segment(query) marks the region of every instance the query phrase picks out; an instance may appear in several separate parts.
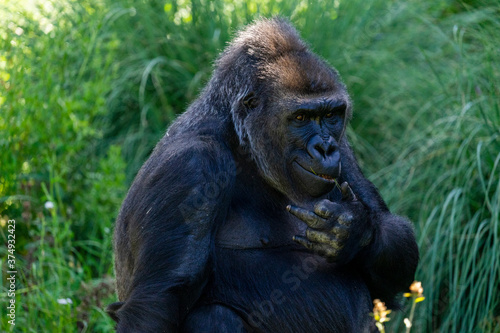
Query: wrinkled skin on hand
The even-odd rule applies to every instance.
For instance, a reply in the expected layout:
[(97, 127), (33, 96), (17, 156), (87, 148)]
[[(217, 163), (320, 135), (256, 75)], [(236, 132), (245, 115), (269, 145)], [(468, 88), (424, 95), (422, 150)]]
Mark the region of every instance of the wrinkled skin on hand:
[(294, 241), (324, 257), (329, 261), (343, 263), (348, 261), (363, 248), (369, 244), (373, 235), (373, 229), (370, 224), (367, 210), (363, 203), (359, 201), (346, 181), (340, 187), (342, 194), (342, 200), (339, 202), (333, 202), (327, 199), (322, 199), (315, 204), (313, 211), (291, 205), (287, 206), (287, 210), (292, 214), (307, 224), (305, 236), (298, 235), (294, 237)]

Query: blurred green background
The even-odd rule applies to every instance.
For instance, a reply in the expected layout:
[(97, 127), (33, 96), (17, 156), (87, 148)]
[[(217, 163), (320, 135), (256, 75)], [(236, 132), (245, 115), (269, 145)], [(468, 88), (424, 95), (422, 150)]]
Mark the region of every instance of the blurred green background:
[[(112, 234), (114, 219), (134, 175), (169, 124), (192, 101), (209, 78), (214, 59), (237, 29), (258, 17), (280, 14), (291, 19), (311, 48), (339, 70), (354, 100), (356, 111), (348, 133), (365, 174), (378, 186), (394, 213), (409, 216), (414, 223), (422, 258), (416, 277), (423, 284), (426, 300), (418, 304), (412, 332), (500, 332), (500, 3), (496, 0), (409, 0), (405, 1), (387, 0), (211, 0), (95, 0), (27, 1), (5, 0), (0, 5), (0, 239), (7, 245), (7, 220), (16, 219), (17, 299), (15, 332), (110, 332), (114, 325), (102, 309), (113, 301)], [(7, 246), (0, 247), (1, 299), (7, 298)], [(388, 332), (404, 331), (402, 320), (409, 312), (408, 305), (400, 314), (393, 313)], [(11, 331), (4, 301), (0, 308), (0, 331)]]

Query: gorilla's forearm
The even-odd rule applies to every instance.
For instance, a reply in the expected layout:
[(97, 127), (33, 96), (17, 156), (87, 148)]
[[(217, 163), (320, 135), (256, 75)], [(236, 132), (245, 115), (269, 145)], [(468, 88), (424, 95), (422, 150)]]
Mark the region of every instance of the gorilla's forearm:
[(373, 238), (371, 244), (360, 252), (356, 261), (361, 265), (361, 271), (365, 278), (371, 292), (373, 298), (378, 298), (390, 303), (396, 294), (407, 289), (413, 280), (419, 257), (418, 247), (415, 240), (414, 233), (409, 221), (402, 217), (386, 212), (372, 214), (372, 221), (374, 229)]
[(377, 189), (363, 174), (346, 139), (342, 147), (343, 155), (343, 177), (352, 187), (358, 199), (362, 201), (369, 213), (373, 233), (370, 245), (362, 249), (357, 255), (353, 264), (360, 267), (371, 293), (372, 298), (379, 298), (394, 306), (393, 301), (396, 294), (406, 290), (413, 280), (419, 258), (418, 248), (411, 223), (405, 218), (391, 214), (386, 204)]

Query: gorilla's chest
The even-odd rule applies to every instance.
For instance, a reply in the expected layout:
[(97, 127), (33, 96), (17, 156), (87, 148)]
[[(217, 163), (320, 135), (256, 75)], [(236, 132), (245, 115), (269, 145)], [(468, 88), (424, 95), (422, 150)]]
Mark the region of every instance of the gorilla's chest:
[(218, 228), (213, 261), (213, 274), (207, 287), (206, 301), (225, 305), (235, 310), (248, 323), (247, 332), (343, 332), (365, 332), (368, 326), (371, 303), (368, 288), (358, 273), (351, 268), (343, 267), (328, 263), (325, 259), (310, 252), (292, 240), (293, 236), (305, 234), (306, 225), (287, 212), (286, 205), (266, 205), (264, 200), (250, 201), (247, 196), (240, 200), (236, 198), (232, 203), (225, 219)]
[(225, 220), (219, 228), (216, 237), (216, 244), (226, 248), (244, 249), (271, 248), (294, 244), (293, 240), (293, 236), (298, 235), (303, 235), (307, 226), (287, 212), (284, 205), (281, 211), (274, 209), (253, 208), (245, 205), (238, 205), (236, 204), (231, 206)]
[(322, 258), (301, 250), (298, 246), (293, 245), (267, 249), (232, 249), (216, 247), (214, 262), (215, 266), (214, 275), (210, 282), (209, 291), (211, 301), (224, 304), (238, 311), (248, 324), (247, 331), (263, 332), (364, 332), (368, 328), (370, 299), (367, 287), (357, 274), (345, 268), (340, 268), (328, 263)]

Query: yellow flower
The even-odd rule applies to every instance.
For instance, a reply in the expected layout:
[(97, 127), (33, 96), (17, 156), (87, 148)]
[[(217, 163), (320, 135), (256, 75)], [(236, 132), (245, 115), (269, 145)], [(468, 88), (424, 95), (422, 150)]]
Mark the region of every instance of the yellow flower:
[(418, 294), (418, 296), (421, 296), (423, 293), (423, 288), (421, 284), (422, 283), (418, 281), (414, 281), (410, 287), (410, 291), (413, 293)]
[(387, 315), (391, 313), (391, 310), (387, 310), (387, 308), (385, 305), (385, 303), (380, 301), (380, 299), (375, 299), (373, 302), (374, 306), (373, 310), (373, 314), (375, 321), (382, 323), (390, 320)]
[(414, 297), (415, 299), (415, 303), (417, 303), (422, 301), (426, 298), (424, 297), (423, 296), (423, 288), (420, 281), (414, 281), (409, 288), (410, 289), (410, 293), (403, 293), (404, 297)]

